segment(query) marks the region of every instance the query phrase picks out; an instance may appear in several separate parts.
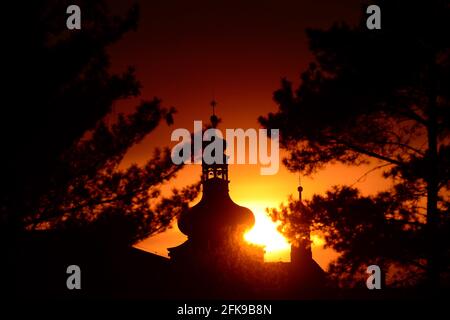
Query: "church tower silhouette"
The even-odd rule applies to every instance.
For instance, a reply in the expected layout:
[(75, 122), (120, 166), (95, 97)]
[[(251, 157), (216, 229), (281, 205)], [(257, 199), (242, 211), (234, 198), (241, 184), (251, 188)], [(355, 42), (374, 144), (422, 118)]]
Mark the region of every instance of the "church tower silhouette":
[[(254, 268), (255, 263), (260, 264), (264, 262), (264, 248), (247, 243), (244, 239), (244, 233), (254, 225), (255, 219), (251, 210), (237, 204), (230, 198), (227, 157), (224, 153), (220, 160), (209, 164), (202, 158), (202, 174), (201, 178), (202, 190), (202, 197), (199, 203), (188, 210), (182, 212), (178, 219), (178, 228), (189, 238), (179, 246), (168, 249), (170, 259), (180, 277), (184, 278), (182, 282), (187, 278), (191, 281), (197, 281), (196, 285), (200, 286), (199, 282), (213, 284), (216, 288), (221, 279), (231, 284), (238, 278), (245, 275), (245, 268)], [(212, 101), (213, 114), (210, 119), (210, 128), (216, 128), (220, 120), (215, 114), (216, 101)], [(210, 143), (215, 142), (214, 137), (212, 141), (203, 142), (203, 149)], [(222, 140), (224, 152), (226, 148), (226, 141)]]
[[(193, 298), (216, 297), (240, 298), (251, 297), (271, 297), (278, 294), (288, 294), (294, 296), (308, 288), (320, 286), (324, 283), (324, 272), (312, 257), (310, 235), (310, 213), (301, 198), (303, 187), (298, 186), (299, 198), (297, 212), (302, 221), (302, 239), (291, 246), (291, 262), (264, 262), (264, 248), (248, 243), (244, 239), (244, 233), (254, 225), (255, 219), (251, 210), (233, 202), (229, 194), (229, 182), (227, 158), (224, 152), (221, 157), (214, 157), (213, 163), (208, 163), (202, 158), (202, 197), (198, 204), (180, 214), (178, 224), (180, 231), (187, 236), (187, 240), (179, 246), (168, 248), (172, 273), (171, 283), (180, 295), (187, 295)], [(215, 113), (216, 101), (211, 101), (213, 111), (209, 128), (216, 128), (220, 121)], [(222, 139), (223, 151), (226, 151), (226, 141)], [(215, 140), (204, 142), (203, 149)]]

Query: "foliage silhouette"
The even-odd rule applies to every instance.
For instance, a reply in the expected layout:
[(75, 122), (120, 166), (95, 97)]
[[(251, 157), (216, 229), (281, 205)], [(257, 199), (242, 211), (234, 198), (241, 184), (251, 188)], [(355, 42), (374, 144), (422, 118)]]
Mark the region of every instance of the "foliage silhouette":
[[(5, 156), (0, 160), (5, 173), (1, 182), (0, 232), (7, 257), (8, 267), (16, 273), (18, 281), (28, 288), (41, 276), (39, 265), (50, 265), (64, 255), (58, 249), (70, 248), (78, 252), (72, 252), (75, 258), (89, 247), (108, 251), (129, 246), (139, 240), (166, 229), (175, 217), (198, 193), (198, 184), (176, 191), (168, 198), (162, 197), (160, 189), (163, 184), (174, 177), (181, 168), (171, 162), (169, 149), (157, 149), (144, 166), (132, 165), (126, 169), (120, 166), (125, 153), (164, 121), (171, 126), (175, 109), (162, 107), (160, 99), (144, 100), (130, 114), (120, 114), (114, 119), (113, 105), (119, 100), (140, 97), (140, 85), (131, 66), (121, 74), (111, 73), (108, 52), (108, 47), (120, 40), (123, 35), (137, 27), (138, 7), (134, 6), (122, 16), (113, 15), (104, 1), (82, 1), (78, 3), (83, 9), (82, 30), (69, 31), (65, 27), (65, 11), (70, 1), (36, 1), (27, 5), (27, 10), (21, 10), (23, 25), (18, 26), (16, 36), (21, 42), (16, 59), (16, 75), (11, 82), (13, 86), (11, 93), (15, 98), (3, 111), (1, 137)], [(20, 261), (36, 270), (24, 280)], [(51, 232), (59, 236), (57, 241), (40, 241), (39, 239), (52, 239)], [(41, 252), (41, 257), (31, 258), (36, 250)], [(79, 261), (88, 261), (89, 255), (85, 254)], [(43, 253), (48, 249), (52, 254)]]
[[(436, 0), (422, 4), (403, 1), (376, 1), (382, 11), (382, 30), (367, 30), (364, 17), (356, 28), (337, 23), (328, 30), (307, 30), (310, 46), (315, 59), (302, 74), (300, 87), (294, 91), (290, 82), (284, 78), (281, 88), (274, 93), (274, 99), (280, 110), (258, 120), (266, 128), (280, 128), (281, 144), (290, 154), (284, 162), (290, 170), (310, 175), (329, 164), (338, 163), (354, 166), (369, 164), (378, 169), (383, 168), (384, 177), (392, 180), (394, 185), (390, 191), (371, 197), (363, 197), (355, 190), (344, 187), (333, 189), (324, 197), (316, 197), (308, 204), (316, 211), (315, 222), (330, 232), (327, 237), (330, 246), (343, 253), (343, 257), (336, 262), (334, 270), (349, 272), (373, 261), (384, 259), (386, 270), (398, 263), (406, 264), (419, 270), (418, 275), (424, 269), (430, 287), (437, 287), (443, 276), (449, 272), (449, 154), (449, 86), (449, 38), (445, 33), (450, 27), (450, 9), (445, 1)], [(365, 238), (366, 249), (361, 249), (361, 238)], [(286, 217), (285, 224), (292, 223), (292, 219)], [(342, 212), (333, 214), (340, 207)]]

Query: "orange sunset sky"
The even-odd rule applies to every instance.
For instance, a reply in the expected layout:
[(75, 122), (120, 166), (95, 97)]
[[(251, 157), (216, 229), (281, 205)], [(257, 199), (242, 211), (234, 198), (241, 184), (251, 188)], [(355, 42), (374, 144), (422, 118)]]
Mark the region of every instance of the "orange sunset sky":
[[(257, 117), (277, 110), (271, 94), (279, 87), (280, 79), (285, 76), (297, 85), (300, 73), (312, 59), (304, 29), (309, 28), (327, 28), (337, 21), (345, 21), (351, 25), (364, 13), (359, 0), (337, 1), (312, 0), (304, 1), (235, 1), (190, 1), (172, 0), (168, 1), (141, 1), (141, 15), (138, 30), (128, 34), (110, 49), (113, 71), (123, 71), (129, 65), (136, 66), (137, 76), (142, 85), (141, 99), (124, 101), (115, 105), (113, 113), (130, 111), (142, 99), (161, 98), (165, 107), (173, 106), (178, 110), (173, 127), (161, 125), (141, 142), (130, 150), (123, 161), (122, 167), (134, 163), (143, 164), (151, 155), (154, 147), (175, 145), (169, 140), (172, 130), (181, 127), (193, 130), (193, 120), (208, 121), (211, 111), (209, 104), (213, 97), (219, 102), (216, 111), (223, 121), (218, 128), (259, 128)], [(281, 236), (275, 233), (264, 213), (264, 208), (277, 206), (291, 194), (297, 198), (298, 174), (290, 172), (280, 164), (280, 171), (274, 176), (260, 176), (260, 165), (229, 165), (230, 195), (235, 202), (251, 209), (255, 214), (257, 221), (253, 237), (269, 244), (266, 261), (289, 260), (289, 251)], [(340, 165), (332, 165), (310, 177), (302, 177), (303, 199), (308, 199), (315, 193), (321, 193), (336, 184), (355, 184), (365, 195), (387, 188), (388, 182), (382, 179), (379, 173), (373, 173), (361, 181), (356, 182), (370, 167), (351, 168)], [(176, 227), (176, 223), (172, 229), (137, 244), (139, 248), (167, 256), (166, 248), (178, 245), (186, 239)], [(166, 189), (181, 187), (200, 179), (200, 165), (188, 165)], [(330, 260), (337, 255), (331, 250), (323, 248), (319, 240), (313, 247), (313, 256), (324, 269)], [(124, 1), (113, 9), (120, 13), (130, 5)]]

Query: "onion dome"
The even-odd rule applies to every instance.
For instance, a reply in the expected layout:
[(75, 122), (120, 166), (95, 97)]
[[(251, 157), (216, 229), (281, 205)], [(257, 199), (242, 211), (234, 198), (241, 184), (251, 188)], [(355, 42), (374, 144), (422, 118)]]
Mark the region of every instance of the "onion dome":
[[(178, 226), (181, 231), (190, 238), (196, 239), (203, 238), (212, 239), (220, 237), (230, 232), (243, 232), (253, 226), (255, 221), (252, 211), (233, 202), (229, 195), (229, 188), (227, 156), (224, 153), (220, 163), (215, 163), (209, 164), (202, 160), (202, 180), (203, 192), (201, 201), (198, 204), (181, 214), (178, 220)], [(210, 104), (213, 108), (213, 114), (211, 118), (212, 127), (215, 128), (220, 119), (215, 116), (214, 109), (216, 105), (215, 100)], [(223, 151), (225, 151), (227, 142), (223, 141)]]

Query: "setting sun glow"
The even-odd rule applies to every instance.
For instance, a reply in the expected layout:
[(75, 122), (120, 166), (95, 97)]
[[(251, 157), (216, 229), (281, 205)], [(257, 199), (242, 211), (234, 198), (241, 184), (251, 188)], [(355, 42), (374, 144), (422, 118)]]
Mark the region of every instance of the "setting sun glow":
[[(264, 246), (265, 252), (265, 261), (290, 261), (290, 245), (286, 238), (277, 230), (279, 223), (271, 220), (271, 219), (265, 211), (264, 207), (256, 205), (247, 206), (251, 209), (255, 217), (255, 225), (244, 235), (244, 239), (248, 242), (257, 245)], [(312, 233), (311, 236), (311, 244), (313, 249), (315, 248), (324, 247), (325, 241), (322, 236)]]
[(255, 219), (255, 224), (252, 229), (247, 232), (244, 236), (245, 240), (254, 244), (264, 246), (265, 250), (265, 260), (270, 261), (289, 261), (290, 246), (288, 242), (284, 237), (277, 229), (278, 223), (272, 221), (270, 217), (265, 212), (263, 208), (257, 207), (250, 207), (254, 213)]

